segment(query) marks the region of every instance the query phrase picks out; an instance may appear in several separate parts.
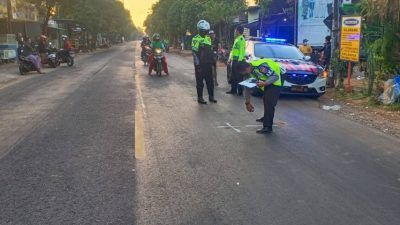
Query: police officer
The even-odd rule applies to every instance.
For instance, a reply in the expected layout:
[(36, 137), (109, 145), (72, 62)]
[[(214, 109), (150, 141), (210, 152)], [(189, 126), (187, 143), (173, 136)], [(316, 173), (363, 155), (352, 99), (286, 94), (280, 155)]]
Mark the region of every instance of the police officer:
[(212, 47), (212, 40), (208, 34), (210, 29), (210, 24), (204, 20), (200, 20), (197, 25), (199, 33), (192, 39), (192, 53), (194, 61), (195, 70), (196, 84), (198, 99), (198, 104), (207, 104), (203, 97), (204, 80), (205, 80), (209, 96), (209, 101), (213, 103), (217, 103), (214, 97), (214, 85), (212, 73), (213, 56)]
[(245, 60), (245, 52), (246, 44), (245, 39), (243, 35), (244, 29), (242, 26), (238, 26), (235, 31), (236, 38), (235, 39), (230, 56), (230, 59), (228, 60), (228, 64), (232, 63), (232, 67), (231, 90), (226, 93), (229, 94), (238, 94), (239, 96), (243, 95), (243, 88), (239, 85), (238, 85), (242, 80), (243, 76), (242, 76), (237, 72), (237, 68), (238, 62), (241, 62)]
[[(263, 128), (257, 131), (257, 133), (271, 133), (275, 111), (275, 107), (277, 104), (280, 94), (282, 85), (281, 74), (281, 69), (280, 64), (270, 59), (260, 59), (250, 62), (252, 63), (242, 62), (238, 64), (237, 69), (239, 74), (244, 75), (249, 74), (251, 78), (255, 79), (257, 83), (257, 87), (261, 89), (264, 94), (263, 98), (264, 106), (264, 117), (256, 121), (263, 122)], [(250, 112), (254, 112), (254, 107), (251, 102), (251, 89), (245, 88), (245, 101), (246, 109)]]

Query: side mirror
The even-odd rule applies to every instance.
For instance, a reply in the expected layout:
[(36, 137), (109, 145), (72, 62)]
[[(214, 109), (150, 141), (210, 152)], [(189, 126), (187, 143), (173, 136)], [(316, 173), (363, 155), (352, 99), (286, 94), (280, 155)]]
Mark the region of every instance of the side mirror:
[(309, 56), (304, 56), (304, 60), (306, 61), (310, 61), (311, 59), (311, 57)]

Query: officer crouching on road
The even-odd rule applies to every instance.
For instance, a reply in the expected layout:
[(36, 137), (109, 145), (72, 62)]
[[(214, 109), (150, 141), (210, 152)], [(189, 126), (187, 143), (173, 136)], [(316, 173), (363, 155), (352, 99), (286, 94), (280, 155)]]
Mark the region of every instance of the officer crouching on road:
[[(261, 89), (264, 94), (263, 98), (264, 106), (264, 116), (256, 121), (258, 122), (262, 122), (264, 127), (256, 132), (264, 134), (272, 132), (273, 121), (275, 112), (275, 108), (277, 104), (280, 94), (282, 85), (281, 74), (281, 68), (280, 64), (270, 59), (260, 59), (251, 62), (251, 63), (244, 62), (240, 62), (237, 67), (238, 73), (242, 75), (250, 75), (250, 78), (253, 78), (257, 83), (257, 87)], [(247, 88), (245, 90), (245, 99), (246, 109), (250, 112), (254, 112), (254, 107), (251, 102), (251, 89)]]
[(196, 84), (198, 99), (198, 104), (208, 104), (203, 98), (203, 92), (204, 84), (203, 80), (205, 80), (209, 96), (209, 101), (213, 103), (217, 103), (214, 97), (214, 84), (212, 72), (213, 59), (212, 42), (211, 38), (208, 35), (210, 28), (210, 24), (204, 20), (200, 20), (197, 25), (199, 32), (192, 40), (192, 53), (194, 61), (195, 68)]

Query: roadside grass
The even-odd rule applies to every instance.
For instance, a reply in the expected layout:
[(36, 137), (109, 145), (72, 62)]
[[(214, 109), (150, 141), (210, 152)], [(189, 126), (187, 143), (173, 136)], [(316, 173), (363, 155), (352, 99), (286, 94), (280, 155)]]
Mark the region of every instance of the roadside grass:
[(380, 102), (379, 102), (377, 98), (373, 96), (368, 96), (366, 92), (360, 91), (353, 92), (349, 93), (343, 90), (343, 89), (340, 89), (336, 90), (332, 90), (331, 93), (331, 97), (335, 98), (341, 101), (345, 101), (353, 103), (353, 104), (362, 105), (368, 106), (389, 111), (400, 111), (400, 102), (392, 104), (393, 105), (384, 105)]

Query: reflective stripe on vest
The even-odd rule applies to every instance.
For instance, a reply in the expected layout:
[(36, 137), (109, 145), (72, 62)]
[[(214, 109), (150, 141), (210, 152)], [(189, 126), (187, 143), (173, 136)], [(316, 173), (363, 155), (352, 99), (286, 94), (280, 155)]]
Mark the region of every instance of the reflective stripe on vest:
[(273, 83), (273, 85), (278, 86), (282, 86), (280, 64), (271, 59), (261, 59), (253, 61), (250, 63), (256, 71), (257, 72), (262, 74), (259, 78), (256, 74), (251, 74), (252, 77), (265, 81), (268, 79), (267, 75), (263, 74), (260, 72), (259, 72), (258, 67), (263, 64), (267, 64), (275, 74), (276, 75), (278, 76), (278, 80)]

